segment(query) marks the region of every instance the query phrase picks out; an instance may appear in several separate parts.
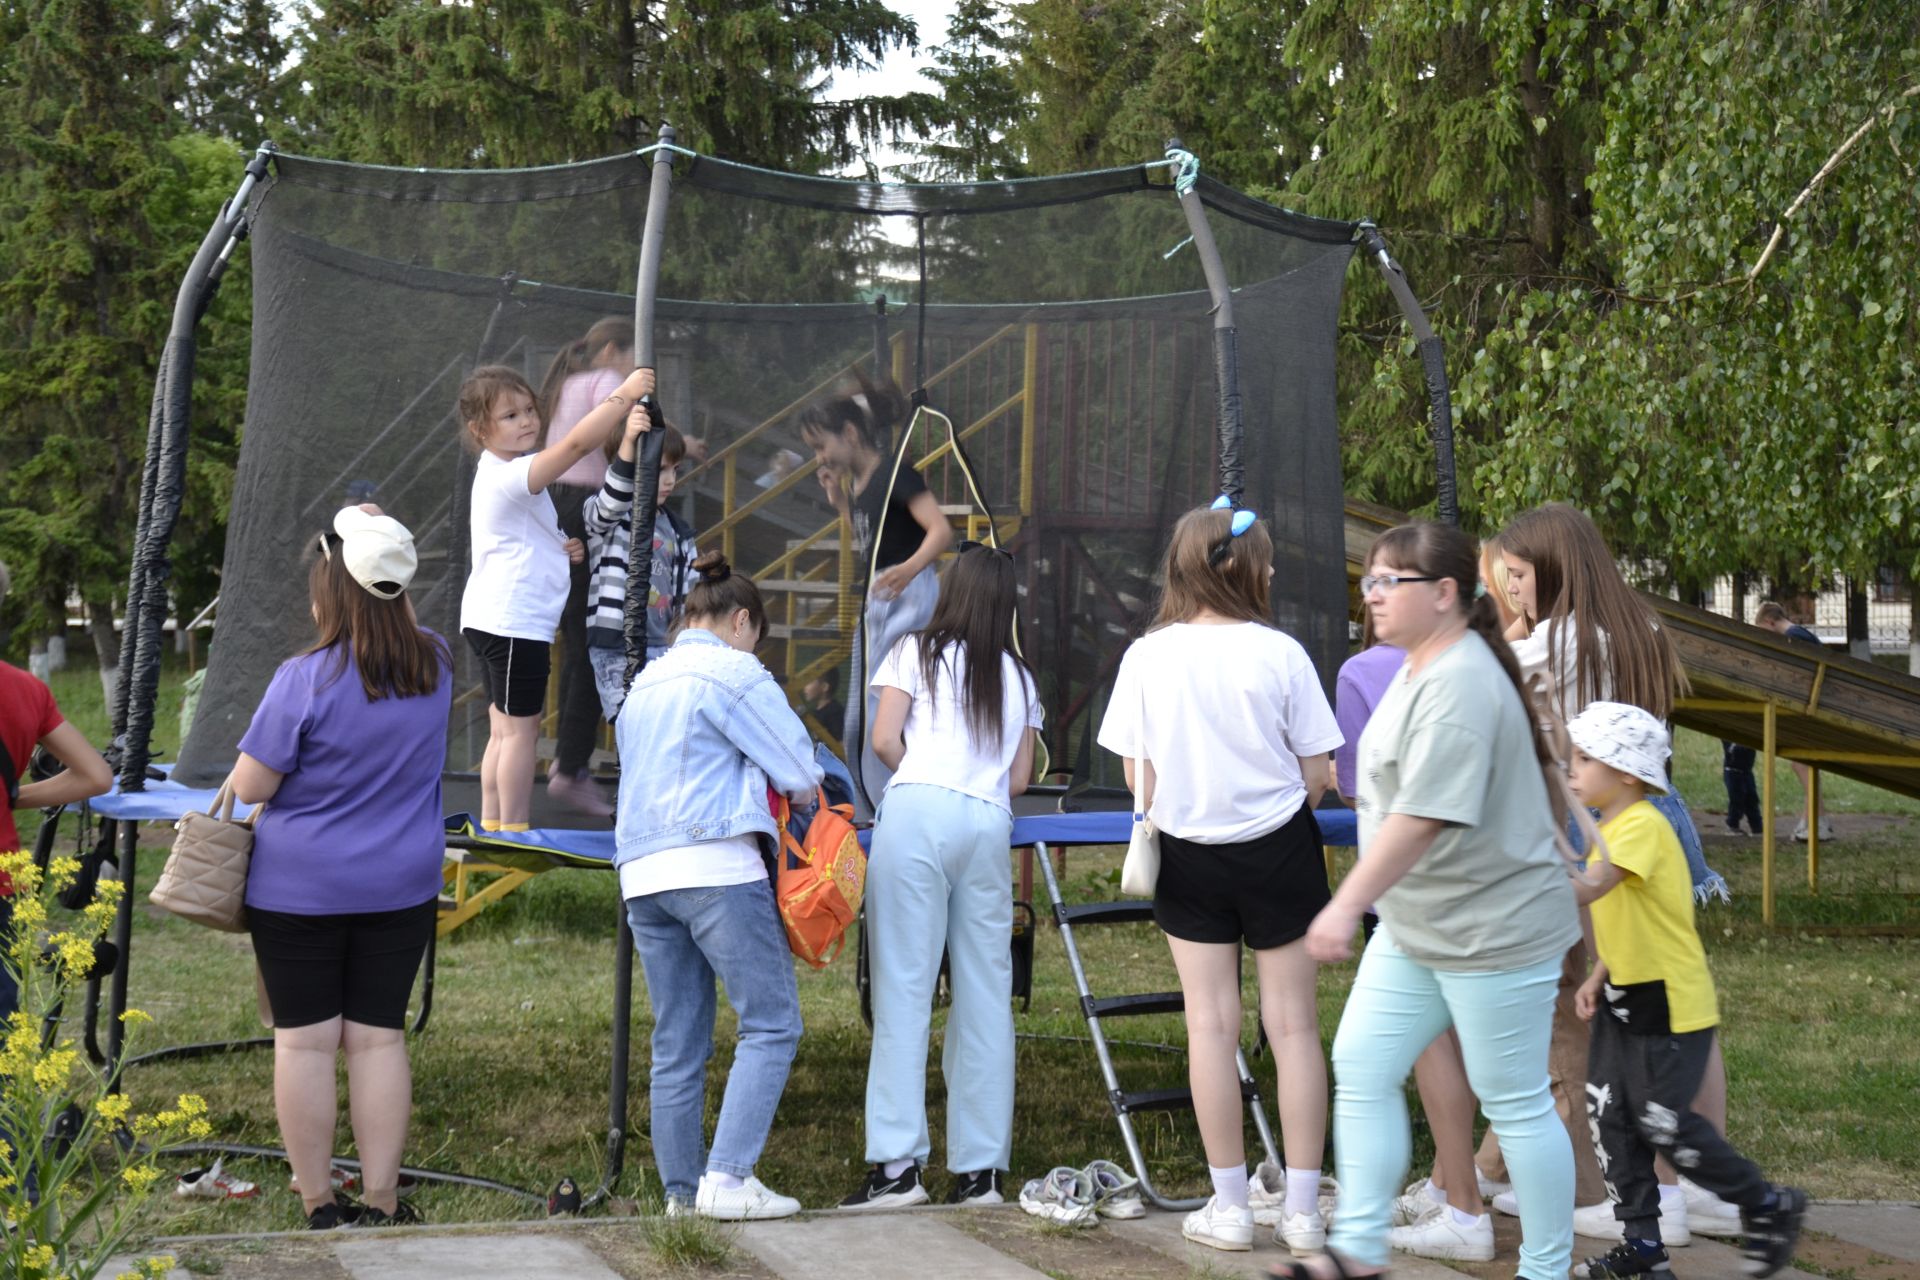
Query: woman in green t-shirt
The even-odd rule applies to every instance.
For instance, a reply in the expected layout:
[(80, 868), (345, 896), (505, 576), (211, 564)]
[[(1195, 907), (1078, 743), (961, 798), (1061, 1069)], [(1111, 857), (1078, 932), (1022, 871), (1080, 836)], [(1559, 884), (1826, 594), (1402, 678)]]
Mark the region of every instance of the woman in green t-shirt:
[(1580, 933), (1573, 895), (1555, 846), (1556, 821), (1541, 770), (1551, 759), (1530, 715), (1491, 600), (1479, 582), (1475, 543), (1453, 527), (1423, 522), (1391, 529), (1374, 543), (1362, 589), (1380, 639), (1408, 650), (1407, 663), (1381, 700), (1359, 741), (1357, 801), (1364, 856), (1308, 930), (1307, 950), (1323, 964), (1348, 958), (1363, 909), (1374, 903), (1382, 921), (1364, 953), (1334, 1044), (1334, 1142), (1342, 1197), (1326, 1257), (1291, 1268), (1298, 1280), (1372, 1276), (1386, 1269), (1392, 1200), (1411, 1153), (1403, 1084), (1420, 1052), (1450, 1025), (1457, 1028), (1469, 1079), (1505, 1149), (1516, 1183), (1528, 1187), (1518, 1274), (1526, 1280), (1561, 1280), (1572, 1261), (1572, 1151), (1548, 1090), (1548, 1044), (1561, 958)]

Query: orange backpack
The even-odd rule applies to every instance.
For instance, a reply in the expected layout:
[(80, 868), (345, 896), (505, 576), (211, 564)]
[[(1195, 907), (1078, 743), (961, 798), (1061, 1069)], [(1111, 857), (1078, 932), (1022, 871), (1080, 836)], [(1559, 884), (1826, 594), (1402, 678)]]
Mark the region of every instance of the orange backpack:
[(861, 910), (866, 874), (866, 856), (853, 823), (851, 806), (828, 806), (824, 792), (819, 794), (819, 806), (800, 840), (791, 831), (791, 806), (782, 797), (777, 815), (782, 846), (775, 889), (778, 909), (793, 953), (816, 969), (825, 967), (843, 948), (846, 934)]

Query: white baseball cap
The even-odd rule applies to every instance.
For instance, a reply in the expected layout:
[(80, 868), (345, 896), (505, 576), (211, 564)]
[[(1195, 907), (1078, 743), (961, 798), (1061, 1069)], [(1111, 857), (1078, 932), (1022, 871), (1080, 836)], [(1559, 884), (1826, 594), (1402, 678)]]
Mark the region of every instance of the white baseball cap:
[(1665, 763), (1671, 753), (1670, 736), (1661, 721), (1643, 708), (1619, 702), (1593, 701), (1566, 724), (1571, 743), (1588, 756), (1643, 782), (1654, 794), (1665, 794), (1669, 788)]
[(383, 514), (374, 514), (359, 506), (350, 506), (340, 510), (333, 519), (334, 532), (342, 539), (341, 556), (350, 575), (370, 593), (382, 599), (395, 599), (405, 591), (417, 569), (418, 559), (411, 532), (398, 521)]

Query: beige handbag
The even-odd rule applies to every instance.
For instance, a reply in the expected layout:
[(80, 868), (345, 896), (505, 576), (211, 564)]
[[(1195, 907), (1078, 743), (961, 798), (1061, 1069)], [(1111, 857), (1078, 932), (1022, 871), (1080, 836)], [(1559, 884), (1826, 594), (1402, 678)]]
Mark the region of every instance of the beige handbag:
[(197, 924), (227, 932), (244, 932), (247, 928), (244, 899), (254, 837), (254, 825), (265, 806), (257, 806), (245, 820), (232, 817), (235, 800), (231, 776), (221, 786), (208, 813), (190, 812), (177, 821), (174, 845), (159, 878), (149, 896), (152, 903)]
[(1155, 893), (1161, 858), (1158, 831), (1147, 814), (1144, 797), (1146, 782), (1144, 685), (1141, 691), (1141, 718), (1139, 726), (1139, 749), (1135, 755), (1131, 835), (1121, 872), (1121, 892), (1129, 896), (1152, 898)]

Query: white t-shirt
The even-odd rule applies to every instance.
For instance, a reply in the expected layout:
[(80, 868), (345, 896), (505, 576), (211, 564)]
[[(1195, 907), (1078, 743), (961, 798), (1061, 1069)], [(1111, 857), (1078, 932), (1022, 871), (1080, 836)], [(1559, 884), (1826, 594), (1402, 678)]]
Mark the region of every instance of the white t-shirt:
[(548, 493), (529, 492), (529, 473), (535, 454), (505, 461), (489, 451), (481, 453), (473, 482), (470, 520), (472, 567), (462, 599), (460, 626), (499, 636), (547, 642), (553, 640), (569, 591), (569, 568), (556, 509)]
[(1101, 746), (1129, 760), (1139, 754), (1144, 695), (1146, 757), (1157, 777), (1149, 814), (1159, 831), (1204, 845), (1242, 842), (1270, 832), (1291, 819), (1308, 797), (1298, 759), (1331, 752), (1344, 741), (1311, 661), (1295, 639), (1269, 626), (1249, 624), (1172, 624), (1135, 640), (1125, 653), (1096, 739)]
[(873, 689), (894, 688), (905, 691), (912, 700), (904, 730), (905, 757), (888, 783), (888, 788), (906, 783), (935, 785), (992, 803), (1010, 811), (1009, 792), (1012, 768), (1025, 730), (1042, 726), (1043, 714), (1033, 682), (1012, 655), (1003, 656), (1003, 710), (1000, 742), (978, 747), (959, 703), (966, 651), (964, 644), (950, 645), (943, 656), (936, 689), (929, 692), (921, 678), (919, 634), (904, 636), (881, 662), (871, 683)]
[(620, 864), (619, 875), (622, 900), (678, 889), (733, 886), (767, 879), (767, 870), (757, 838), (751, 835), (664, 849)]

